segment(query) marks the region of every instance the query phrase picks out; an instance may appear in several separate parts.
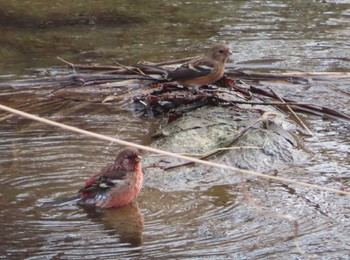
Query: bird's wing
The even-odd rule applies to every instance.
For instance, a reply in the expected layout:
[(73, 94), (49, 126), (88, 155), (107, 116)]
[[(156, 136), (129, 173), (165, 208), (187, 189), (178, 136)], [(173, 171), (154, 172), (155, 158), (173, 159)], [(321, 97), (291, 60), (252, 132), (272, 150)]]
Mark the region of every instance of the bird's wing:
[(208, 75), (212, 70), (215, 65), (206, 58), (202, 56), (200, 56), (180, 66), (174, 70), (170, 71), (163, 68), (159, 66), (142, 64), (138, 64), (133, 66), (143, 69), (147, 69), (150, 72), (159, 73), (164, 75), (160, 80), (185, 80)]
[(116, 181), (124, 181), (126, 177), (127, 173), (128, 172), (124, 170), (119, 166), (115, 164), (108, 164), (95, 175), (89, 178), (86, 182), (84, 187), (80, 189), (78, 193), (82, 194), (87, 197), (92, 196), (97, 193), (115, 186), (117, 182), (113, 182)]
[(88, 179), (85, 184), (85, 186), (87, 186), (91, 185), (102, 176), (109, 177), (107, 178), (114, 179), (121, 179), (121, 180), (125, 178), (127, 173), (125, 170), (121, 169), (121, 167), (112, 163), (107, 165), (103, 168), (96, 174)]
[(125, 184), (126, 180), (120, 179), (115, 179), (109, 178), (105, 176), (101, 176), (94, 181), (94, 182), (89, 185), (84, 186), (83, 188), (79, 190), (79, 193), (82, 194), (87, 197), (94, 196), (99, 193), (105, 192), (112, 188), (118, 188), (118, 186), (122, 186)]
[(212, 70), (213, 68), (210, 66), (204, 65), (206, 66), (201, 65), (185, 64), (168, 73), (167, 78), (170, 80), (184, 80), (191, 79), (208, 75)]

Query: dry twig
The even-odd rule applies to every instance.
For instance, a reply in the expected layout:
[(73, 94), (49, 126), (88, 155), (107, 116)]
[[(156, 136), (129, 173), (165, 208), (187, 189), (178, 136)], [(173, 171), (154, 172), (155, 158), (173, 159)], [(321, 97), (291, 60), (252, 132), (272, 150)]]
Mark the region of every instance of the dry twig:
[[(286, 107), (291, 113), (297, 122), (313, 137), (316, 138), (312, 132), (310, 130), (300, 118), (293, 110), (290, 105), (286, 104)], [(281, 102), (286, 103), (282, 97), (274, 90), (272, 88), (268, 87), (268, 88)]]

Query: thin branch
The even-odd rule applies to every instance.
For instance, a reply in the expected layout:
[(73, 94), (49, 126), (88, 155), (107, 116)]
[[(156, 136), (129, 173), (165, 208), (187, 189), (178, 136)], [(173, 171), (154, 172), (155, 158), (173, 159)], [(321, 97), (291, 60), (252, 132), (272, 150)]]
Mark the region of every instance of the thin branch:
[(113, 62), (125, 70), (138, 75), (147, 77), (151, 79), (153, 79), (153, 77), (151, 77), (151, 76), (144, 73), (138, 69), (138, 71), (135, 71), (127, 67), (116, 61)]
[(65, 60), (64, 59), (57, 56), (57, 60), (58, 59), (72, 67), (73, 71), (73, 73), (76, 73), (75, 69), (75, 65), (72, 63)]
[[(331, 109), (327, 107), (309, 104), (301, 104), (297, 105), (292, 105), (296, 108), (301, 111), (306, 112), (320, 116), (323, 116), (331, 118), (341, 119), (349, 122), (350, 120), (350, 116), (346, 114), (337, 111), (333, 109)], [(276, 98), (275, 95), (260, 88), (254, 87), (255, 86), (250, 86), (250, 90), (255, 94), (257, 94), (272, 98)], [(294, 102), (294, 101), (283, 97), (283, 101), (288, 102)]]
[[(315, 136), (305, 124), (293, 110), (289, 105), (286, 105), (286, 107), (291, 113), (295, 119), (309, 134), (313, 137), (317, 139)], [(268, 87), (268, 88), (281, 102), (286, 103), (282, 97), (274, 90), (272, 88)]]
[[(210, 154), (211, 153), (219, 151), (226, 151), (231, 150), (229, 151), (235, 150), (252, 149), (260, 150), (264, 148), (264, 145), (260, 147), (258, 146), (244, 146), (228, 147), (218, 148), (211, 150), (208, 152), (199, 154), (197, 153), (178, 153), (178, 154), (190, 157), (195, 157), (197, 158), (204, 157)], [(153, 155), (150, 155), (150, 157), (158, 157), (163, 155), (157, 154)]]

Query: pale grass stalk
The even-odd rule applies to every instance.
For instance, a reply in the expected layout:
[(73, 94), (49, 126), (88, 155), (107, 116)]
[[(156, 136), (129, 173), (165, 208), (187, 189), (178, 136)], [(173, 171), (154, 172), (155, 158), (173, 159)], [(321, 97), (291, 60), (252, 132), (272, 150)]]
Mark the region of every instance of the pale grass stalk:
[(58, 127), (65, 130), (77, 133), (102, 140), (113, 142), (120, 145), (134, 147), (138, 149), (167, 156), (189, 161), (213, 167), (222, 168), (220, 169), (230, 170), (234, 172), (257, 177), (274, 180), (280, 182), (293, 184), (299, 186), (306, 187), (312, 189), (322, 190), (343, 195), (350, 195), (350, 191), (345, 191), (337, 189), (322, 186), (314, 184), (311, 184), (277, 176), (272, 176), (253, 171), (241, 169), (234, 167), (217, 163), (197, 159), (158, 149), (114, 138), (100, 134), (88, 131), (71, 126), (60, 123), (44, 118), (33, 115), (4, 105), (0, 104), (0, 109), (4, 110), (11, 113), (52, 126)]

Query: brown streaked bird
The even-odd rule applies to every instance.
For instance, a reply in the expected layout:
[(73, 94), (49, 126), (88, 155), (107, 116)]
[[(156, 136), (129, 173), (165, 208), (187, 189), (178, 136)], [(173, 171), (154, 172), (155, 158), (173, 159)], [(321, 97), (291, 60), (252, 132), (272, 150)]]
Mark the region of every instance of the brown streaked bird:
[(158, 72), (164, 73), (162, 80), (171, 81), (175, 81), (182, 85), (186, 87), (199, 87), (205, 85), (211, 84), (215, 82), (221, 78), (224, 74), (226, 63), (229, 56), (232, 55), (232, 51), (230, 49), (226, 44), (222, 43), (218, 43), (213, 46), (201, 56), (195, 58), (173, 70), (169, 71), (158, 66), (148, 65), (136, 65), (136, 67), (148, 69)]

